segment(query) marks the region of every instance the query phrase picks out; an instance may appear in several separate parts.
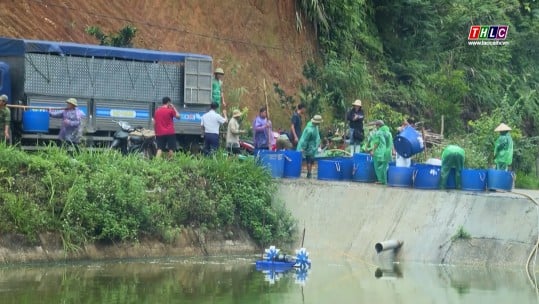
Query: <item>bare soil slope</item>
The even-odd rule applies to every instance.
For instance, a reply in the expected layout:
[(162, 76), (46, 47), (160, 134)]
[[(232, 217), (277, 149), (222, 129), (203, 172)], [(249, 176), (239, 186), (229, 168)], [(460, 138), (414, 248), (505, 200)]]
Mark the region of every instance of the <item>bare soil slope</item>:
[(76, 42), (81, 43), (98, 43), (84, 31), (87, 26), (99, 26), (107, 33), (116, 31), (127, 24), (135, 25), (138, 30), (134, 47), (207, 54), (214, 58), (214, 66), (226, 69), (225, 93), (231, 106), (249, 107), (249, 117), (254, 117), (259, 107), (265, 104), (263, 81), (266, 81), (270, 110), (275, 126), (289, 128), (288, 115), (279, 106), (271, 84), (276, 82), (290, 94), (295, 93), (303, 79), (301, 74), (303, 63), (314, 56), (315, 45), (312, 34), (307, 30), (297, 32), (294, 0), (229, 0), (225, 1), (209, 0), (105, 0), (80, 1), (46, 0), (1, 0), (0, 5), (0, 36), (33, 39)]

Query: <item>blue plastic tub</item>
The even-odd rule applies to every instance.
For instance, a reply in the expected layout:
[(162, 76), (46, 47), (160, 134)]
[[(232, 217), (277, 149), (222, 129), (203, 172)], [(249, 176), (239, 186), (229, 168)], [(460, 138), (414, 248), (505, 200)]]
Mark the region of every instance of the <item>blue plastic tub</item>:
[(462, 190), (471, 191), (485, 191), (487, 182), (487, 170), (483, 169), (463, 169), (461, 173)]
[(283, 177), (285, 162), (284, 164), (285, 159), (284, 154), (281, 150), (276, 152), (267, 150), (256, 150), (255, 154), (259, 162), (259, 164), (267, 168), (270, 172), (272, 177), (277, 178), (281, 178)]
[(318, 165), (317, 178), (320, 180), (342, 180), (343, 176), (343, 172), (342, 163), (339, 158), (331, 158), (325, 159), (318, 160), (317, 165)]
[(439, 185), (441, 174), (441, 167), (439, 166), (424, 164), (416, 164), (414, 172), (414, 181), (413, 183), (415, 188), (420, 189), (439, 189)]
[(395, 137), (394, 142), (394, 146), (396, 151), (403, 157), (408, 158), (415, 154), (419, 153), (424, 150), (424, 145), (422, 137), (420, 133), (416, 131), (413, 127), (407, 126)]
[(366, 153), (355, 153), (353, 156), (353, 162), (352, 180), (354, 181), (361, 182), (372, 183), (376, 181), (376, 177), (373, 163), (371, 155)]
[(403, 167), (389, 166), (387, 179), (387, 183), (389, 186), (400, 187), (412, 187), (413, 183), (413, 176), (415, 168), (409, 167)]
[(287, 150), (283, 152), (285, 156), (284, 167), (283, 177), (290, 178), (298, 178), (301, 176), (302, 162), (302, 153), (299, 151), (291, 150)]
[(24, 111), (22, 116), (23, 130), (24, 132), (41, 133), (48, 133), (49, 129), (49, 113), (46, 111), (40, 110), (42, 111), (36, 110), (28, 110)]
[(342, 180), (348, 180), (346, 181), (352, 180), (353, 176), (354, 161), (352, 157), (342, 157), (338, 159), (341, 162)]
[(490, 190), (494, 190), (511, 191), (513, 186), (514, 174), (512, 171), (506, 171), (493, 169), (489, 169), (487, 173), (487, 188)]

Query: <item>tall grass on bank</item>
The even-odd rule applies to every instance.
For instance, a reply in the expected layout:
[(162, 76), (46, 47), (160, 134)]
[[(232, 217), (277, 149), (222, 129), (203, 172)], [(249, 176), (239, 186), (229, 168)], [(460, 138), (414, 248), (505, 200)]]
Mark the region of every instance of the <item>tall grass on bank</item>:
[(239, 160), (222, 156), (203, 158), (178, 153), (173, 160), (156, 159), (149, 161), (136, 156), (123, 156), (115, 152), (96, 152), (84, 151), (71, 157), (64, 150), (52, 147), (39, 152), (28, 153), (0, 144), (0, 233), (23, 233), (29, 241), (35, 241), (39, 232), (60, 232), (64, 241), (64, 246), (74, 249), (88, 241), (133, 241), (142, 236), (157, 237), (170, 243), (184, 226), (197, 227), (206, 231), (238, 227), (244, 229), (261, 245), (272, 243), (285, 243), (291, 241), (296, 225), (290, 213), (282, 206), (272, 203), (272, 196), (276, 189), (269, 173), (255, 164), (253, 160)]

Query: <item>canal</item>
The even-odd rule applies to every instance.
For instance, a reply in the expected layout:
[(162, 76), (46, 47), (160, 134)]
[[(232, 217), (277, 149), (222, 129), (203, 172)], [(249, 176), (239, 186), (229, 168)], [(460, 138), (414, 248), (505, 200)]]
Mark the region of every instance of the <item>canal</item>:
[(443, 266), (423, 264), (395, 264), (382, 262), (377, 265), (352, 257), (321, 260), (312, 257), (313, 265), (308, 272), (294, 271), (285, 273), (256, 272), (254, 262), (258, 257), (195, 258), (176, 258), (59, 264), (43, 264), (8, 266), (0, 267), (0, 303), (206, 303), (400, 303), (538, 303), (538, 297), (526, 275), (524, 269)]

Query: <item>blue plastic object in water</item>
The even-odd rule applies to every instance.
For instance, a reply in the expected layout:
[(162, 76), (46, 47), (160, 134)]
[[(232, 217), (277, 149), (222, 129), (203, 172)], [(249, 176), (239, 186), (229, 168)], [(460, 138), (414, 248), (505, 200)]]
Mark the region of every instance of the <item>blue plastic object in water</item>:
[(24, 111), (22, 116), (23, 130), (24, 132), (43, 133), (48, 133), (49, 129), (49, 113), (46, 111), (40, 111), (28, 110)]
[(403, 167), (389, 166), (387, 179), (387, 183), (389, 186), (402, 187), (412, 187), (413, 183), (413, 174), (415, 169), (411, 167)]
[(514, 177), (514, 173), (511, 171), (506, 171), (493, 169), (489, 169), (487, 175), (487, 188), (490, 190), (494, 190), (511, 191), (513, 183)]
[(283, 152), (285, 156), (284, 167), (284, 171), (283, 176), (287, 178), (298, 178), (301, 176), (302, 162), (302, 153), (298, 151), (292, 150), (287, 150)]
[(408, 158), (415, 154), (419, 153), (424, 150), (424, 145), (422, 137), (420, 133), (416, 131), (413, 127), (407, 126), (395, 137), (394, 141), (394, 145), (395, 149), (399, 155), (404, 156), (402, 157)]
[(463, 169), (461, 173), (462, 190), (471, 191), (486, 191), (487, 175), (487, 170), (483, 169)]

